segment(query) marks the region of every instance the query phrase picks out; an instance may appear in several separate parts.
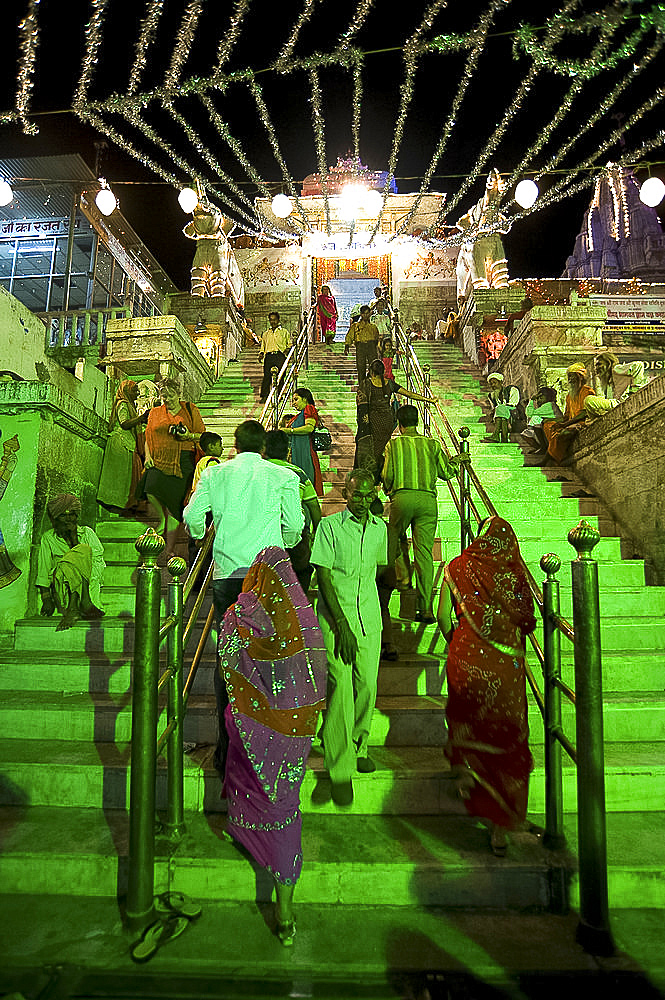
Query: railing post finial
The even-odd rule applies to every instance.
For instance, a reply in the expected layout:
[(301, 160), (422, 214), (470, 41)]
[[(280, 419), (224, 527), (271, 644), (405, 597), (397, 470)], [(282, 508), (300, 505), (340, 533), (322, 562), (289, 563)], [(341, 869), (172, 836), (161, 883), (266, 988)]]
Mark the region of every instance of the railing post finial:
[(166, 544), (164, 538), (156, 532), (153, 528), (149, 527), (143, 534), (136, 539), (135, 547), (142, 559), (145, 566), (154, 566), (158, 557), (164, 549)]
[(540, 560), (540, 567), (543, 572), (546, 573), (548, 579), (552, 580), (561, 568), (562, 562), (559, 556), (554, 553), (545, 553)]
[(176, 582), (179, 582), (178, 578), (187, 572), (187, 561), (183, 558), (178, 556), (174, 556), (168, 560), (166, 567), (170, 575), (174, 578)]
[(568, 534), (568, 541), (576, 550), (578, 554), (578, 560), (587, 560), (591, 559), (591, 553), (593, 549), (598, 543), (601, 536), (597, 529), (592, 526), (585, 520), (581, 520)]

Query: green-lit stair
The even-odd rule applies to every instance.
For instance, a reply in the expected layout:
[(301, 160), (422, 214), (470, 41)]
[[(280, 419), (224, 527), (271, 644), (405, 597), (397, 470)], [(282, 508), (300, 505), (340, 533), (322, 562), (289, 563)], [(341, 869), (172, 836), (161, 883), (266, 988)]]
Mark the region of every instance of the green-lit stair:
[[(391, 607), (401, 654), (398, 663), (382, 663), (371, 740), (378, 771), (356, 779), (354, 807), (341, 817), (330, 802), (312, 802), (312, 791), (326, 789), (320, 750), (315, 746), (302, 792), (305, 864), (298, 897), (351, 905), (368, 897), (360, 872), (386, 886), (391, 905), (546, 907), (568, 879), (566, 859), (544, 851), (529, 835), (517, 835), (506, 860), (491, 858), (485, 838), (448, 794), (448, 769), (444, 756), (445, 646), (436, 629), (415, 625), (412, 596), (395, 594)], [(118, 856), (125, 856), (134, 588), (137, 559), (133, 544), (143, 525), (113, 518), (97, 525), (106, 548), (106, 619), (56, 634), (51, 623), (36, 618), (17, 623), (15, 649), (3, 657), (0, 684), (3, 694), (0, 712), (3, 824), (14, 808), (30, 804), (25, 823), (16, 823), (0, 863), (4, 891), (32, 891), (37, 824), (46, 816), (61, 825), (61, 849), (42, 848), (39, 879), (46, 891), (115, 894)], [(665, 658), (664, 589), (644, 587), (642, 563), (620, 561), (619, 539), (606, 537), (595, 550), (600, 567), (606, 701), (608, 808), (617, 827), (626, 811), (661, 810), (665, 780), (662, 665)], [(525, 558), (539, 579), (538, 559), (546, 551), (557, 551), (565, 563), (561, 576), (563, 614), (570, 610), (567, 532), (582, 514), (594, 523), (604, 523), (595, 500), (572, 497), (579, 484), (553, 481), (558, 470), (525, 469), (518, 447), (485, 445), (478, 371), (456, 349), (423, 343), (418, 352), (432, 367), (432, 389), (441, 397), (453, 426), (470, 426), (473, 463), (498, 509), (517, 529)], [(209, 762), (216, 724), (212, 684), (214, 660), (212, 641), (204, 656), (190, 702), (184, 738), (198, 747), (185, 759), (185, 793), (191, 832), (172, 858), (157, 861), (158, 882), (203, 898), (245, 899), (250, 892), (251, 870), (229, 845), (218, 839), (219, 781)], [(309, 369), (299, 381), (311, 389), (334, 444), (322, 460), (325, 515), (341, 507), (343, 478), (353, 464), (355, 421), (355, 363), (336, 346), (311, 348)], [(258, 390), (261, 374), (254, 349), (229, 366), (199, 404), (207, 426), (221, 433), (228, 451), (238, 421), (261, 414)], [(439, 487), (440, 535), (434, 550), (438, 582), (443, 561), (459, 553), (459, 528), (447, 486)], [(532, 743), (536, 765), (531, 786), (531, 811), (537, 815), (543, 810), (542, 725), (533, 713)], [(639, 901), (640, 870), (622, 873), (622, 906)], [(566, 766), (566, 809), (575, 810), (574, 771)], [(572, 684), (572, 655), (564, 649), (564, 676)], [(165, 777), (160, 764), (157, 798), (164, 803)], [(71, 846), (70, 828), (85, 831), (80, 844)], [(81, 879), (61, 878), (62, 871), (87, 873)], [(204, 811), (210, 815), (207, 824), (194, 816)]]

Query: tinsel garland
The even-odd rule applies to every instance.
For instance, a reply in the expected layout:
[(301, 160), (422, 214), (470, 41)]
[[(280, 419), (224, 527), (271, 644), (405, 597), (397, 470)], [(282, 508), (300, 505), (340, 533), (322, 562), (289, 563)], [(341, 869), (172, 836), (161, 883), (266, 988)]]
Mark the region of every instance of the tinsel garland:
[(183, 67), (189, 55), (195, 37), (198, 24), (203, 8), (203, 0), (191, 0), (183, 14), (181, 23), (173, 50), (169, 67), (164, 79), (164, 89), (168, 92), (174, 91), (179, 82)]
[(504, 0), (494, 0), (491, 6), (481, 19), (474, 33), (473, 47), (467, 59), (460, 83), (454, 99), (451, 111), (444, 125), (443, 131), (436, 149), (424, 176), (417, 196), (412, 207), (395, 235), (398, 236), (405, 232), (411, 220), (414, 216), (423, 198), (429, 189), (431, 179), (444, 151), (455, 124), (463, 98), (470, 83), (481, 53), (484, 48), (490, 26), (498, 10), (504, 8)]
[(34, 85), (34, 73), (39, 42), (39, 27), (38, 10), (40, 0), (30, 0), (26, 17), (19, 23), (20, 51), (16, 99), (16, 112), (15, 117), (22, 123), (23, 131), (27, 134), (37, 134), (39, 130), (36, 124), (28, 121), (27, 116), (29, 110), (30, 98)]
[(250, 0), (236, 0), (234, 12), (228, 30), (220, 42), (217, 55), (217, 65), (214, 74), (215, 79), (221, 71), (222, 66), (226, 63), (230, 56), (232, 49), (240, 35), (243, 20), (250, 4)]
[(140, 32), (135, 49), (135, 60), (131, 70), (127, 93), (132, 94), (136, 92), (147, 61), (147, 54), (150, 46), (155, 38), (163, 8), (164, 0), (150, 0), (147, 13), (140, 26)]
[(102, 42), (102, 33), (108, 0), (92, 0), (92, 6), (93, 12), (85, 30), (86, 47), (81, 68), (81, 73), (74, 99), (74, 109), (78, 114), (86, 99), (88, 90), (92, 79), (94, 69), (97, 65), (98, 55)]
[(311, 97), (313, 124), (316, 150), (322, 190), (324, 198), (324, 205), (326, 220), (326, 231), (329, 236), (331, 232), (330, 207), (328, 192), (328, 175), (324, 133), (324, 121), (321, 103), (321, 94), (319, 76), (316, 69), (310, 69), (309, 76), (311, 91)]
[[(376, 6), (373, 0), (358, 0), (349, 25), (330, 52), (319, 51), (295, 58), (295, 52), (303, 26), (313, 18), (317, 0), (303, 0), (303, 6), (274, 64), (262, 71), (246, 67), (223, 73), (252, 0), (236, 0), (228, 26), (218, 44), (218, 62), (211, 75), (180, 78), (195, 41), (205, 0), (189, 0), (181, 18), (163, 85), (138, 92), (164, 8), (164, 0), (146, 0), (126, 90), (93, 103), (87, 99), (102, 44), (108, 0), (92, 0), (92, 12), (85, 30), (85, 47), (73, 110), (84, 120), (103, 122), (108, 135), (107, 112), (118, 113), (192, 179), (192, 167), (145, 120), (143, 113), (153, 101), (164, 107), (214, 174), (222, 180), (233, 210), (256, 222), (256, 211), (238, 185), (225, 174), (203, 140), (189, 124), (185, 112), (174, 109), (175, 97), (196, 96), (207, 109), (212, 123), (264, 198), (272, 193), (212, 102), (212, 90), (224, 92), (234, 85), (248, 85), (298, 217), (280, 224), (279, 232), (293, 235), (293, 229), (308, 228), (307, 216), (283, 156), (256, 73), (305, 73), (311, 87), (312, 118), (318, 167), (324, 186), (326, 228), (330, 233), (330, 207), (327, 188), (328, 173), (320, 70), (332, 66), (349, 71), (353, 82), (351, 131), (355, 158), (359, 160), (364, 71), (370, 54), (350, 45)], [(512, 33), (514, 58), (530, 58), (531, 64), (515, 96), (491, 134), (474, 167), (446, 207), (446, 213), (454, 211), (493, 158), (537, 78), (547, 72), (573, 81), (552, 119), (546, 123), (509, 176), (508, 187), (523, 175), (573, 110), (585, 83), (606, 71), (616, 71), (624, 60), (637, 57), (637, 48), (655, 32), (657, 36), (650, 48), (583, 120), (536, 173), (537, 178), (563, 163), (572, 146), (604, 117), (635, 76), (662, 51), (665, 33), (665, 6), (659, 3), (646, 8), (635, 0), (616, 0), (591, 13), (580, 12), (580, 0), (570, 0), (542, 26), (524, 24)], [(467, 33), (428, 35), (447, 0), (431, 0), (416, 30), (403, 45), (380, 51), (403, 51), (404, 75), (383, 195), (384, 203), (397, 167), (407, 116), (414, 98), (416, 70), (424, 54), (469, 53), (453, 103), (407, 219), (403, 220), (397, 235), (406, 230), (448, 146), (464, 98), (490, 34), (489, 26), (504, 0), (492, 0), (476, 26)], [(513, 221), (543, 208), (593, 182), (593, 171), (606, 151), (664, 99), (661, 87), (584, 160), (553, 185), (530, 210), (512, 216)], [(37, 131), (28, 118), (39, 37), (38, 0), (29, 0), (27, 17), (19, 25), (20, 58), (15, 111), (3, 113), (0, 120), (20, 120), (25, 131)], [(565, 40), (592, 39), (589, 53), (572, 59), (558, 54)], [(153, 160), (113, 128), (113, 139), (145, 165), (154, 170)], [(176, 187), (184, 181), (160, 166), (157, 172)], [(641, 149), (652, 149), (663, 141), (661, 131)], [(435, 237), (442, 220), (438, 219), (427, 235)], [(372, 238), (382, 225), (378, 216)], [(263, 224), (274, 227), (275, 221), (260, 220)]]
[(282, 49), (275, 62), (275, 68), (280, 72), (285, 72), (287, 65), (295, 47), (300, 31), (303, 26), (311, 17), (317, 0), (305, 0), (305, 7), (293, 28), (290, 36)]

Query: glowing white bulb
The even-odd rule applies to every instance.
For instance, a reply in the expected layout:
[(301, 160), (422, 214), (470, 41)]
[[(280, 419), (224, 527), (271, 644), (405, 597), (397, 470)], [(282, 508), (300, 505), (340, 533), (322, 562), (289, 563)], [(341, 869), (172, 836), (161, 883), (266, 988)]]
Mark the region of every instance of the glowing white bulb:
[(0, 206), (4, 207), (10, 204), (14, 197), (12, 189), (8, 182), (3, 179), (0, 179)]
[(364, 201), (364, 208), (367, 215), (372, 218), (376, 218), (380, 214), (383, 203), (383, 198), (380, 192), (376, 190), (369, 190), (366, 195)]
[(642, 183), (640, 190), (640, 200), (646, 205), (654, 208), (659, 205), (665, 196), (665, 184), (659, 177), (650, 177)]
[(272, 212), (277, 218), (284, 219), (290, 215), (292, 211), (292, 204), (290, 198), (286, 195), (281, 193), (274, 196), (271, 203)]
[(188, 214), (193, 212), (198, 202), (198, 196), (195, 190), (189, 187), (185, 187), (179, 192), (178, 201), (183, 211)]
[(111, 189), (107, 186), (103, 186), (97, 193), (95, 199), (96, 204), (99, 210), (103, 215), (108, 216), (114, 211), (117, 206), (117, 200)]
[(539, 196), (539, 189), (536, 183), (529, 179), (524, 179), (517, 184), (515, 191), (515, 200), (520, 207), (527, 209), (533, 205)]

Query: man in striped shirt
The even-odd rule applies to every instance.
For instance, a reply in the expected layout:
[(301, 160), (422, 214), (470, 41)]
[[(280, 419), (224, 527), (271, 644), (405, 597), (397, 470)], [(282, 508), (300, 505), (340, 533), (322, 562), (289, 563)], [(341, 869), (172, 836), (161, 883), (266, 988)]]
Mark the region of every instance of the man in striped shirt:
[(437, 479), (449, 480), (457, 474), (460, 462), (467, 458), (459, 456), (448, 459), (437, 440), (417, 434), (418, 412), (414, 405), (402, 405), (397, 412), (400, 435), (391, 439), (386, 447), (382, 475), (384, 489), (391, 499), (388, 535), (388, 567), (392, 568), (398, 553), (400, 537), (411, 527), (412, 531), (414, 562), (416, 571), (417, 601), (416, 621), (432, 625), (435, 621), (432, 609), (433, 567), (433, 545), (438, 520), (437, 503)]

